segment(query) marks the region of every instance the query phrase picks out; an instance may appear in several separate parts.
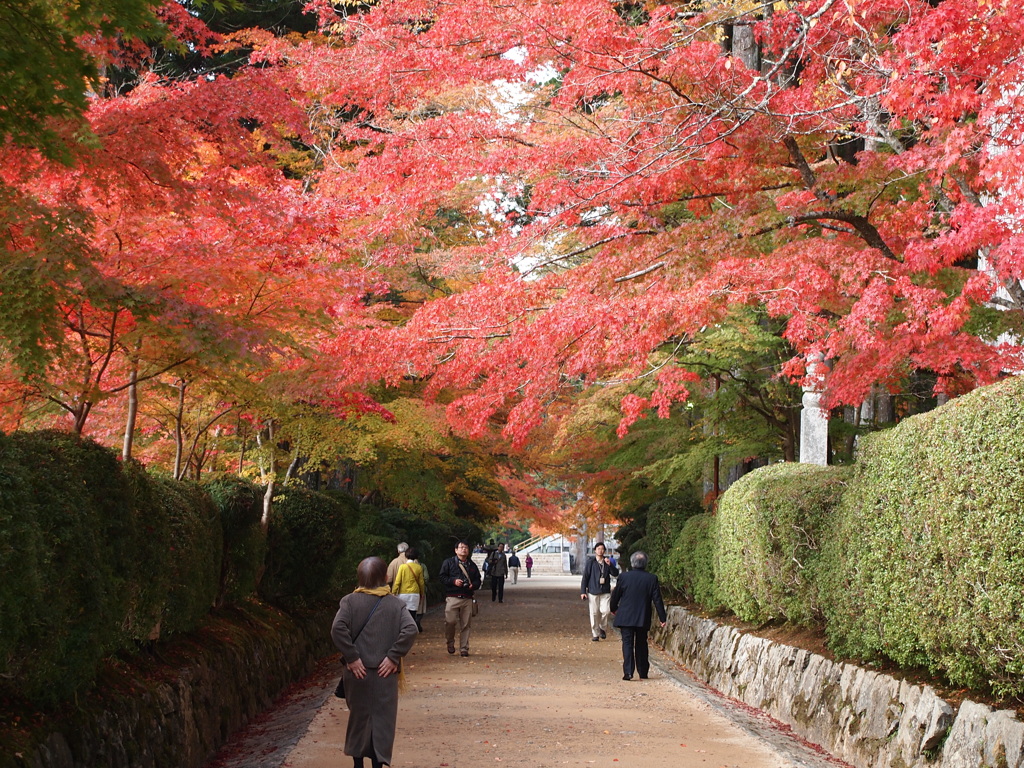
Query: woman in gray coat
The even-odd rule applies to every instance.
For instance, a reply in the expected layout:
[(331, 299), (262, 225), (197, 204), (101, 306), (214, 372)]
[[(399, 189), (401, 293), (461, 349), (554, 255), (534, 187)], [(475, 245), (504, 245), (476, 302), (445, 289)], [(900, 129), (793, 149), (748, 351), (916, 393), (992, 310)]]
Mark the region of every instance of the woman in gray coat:
[(418, 633), (416, 625), (403, 602), (391, 594), (386, 582), (387, 565), (380, 558), (373, 557), (362, 560), (357, 569), (358, 588), (342, 599), (332, 626), (332, 639), (339, 650), (345, 665), (344, 684), (349, 713), (344, 752), (353, 757), (354, 768), (362, 768), (365, 757), (369, 757), (374, 768), (391, 764), (397, 716), (399, 686), (401, 674), (400, 659), (409, 652)]

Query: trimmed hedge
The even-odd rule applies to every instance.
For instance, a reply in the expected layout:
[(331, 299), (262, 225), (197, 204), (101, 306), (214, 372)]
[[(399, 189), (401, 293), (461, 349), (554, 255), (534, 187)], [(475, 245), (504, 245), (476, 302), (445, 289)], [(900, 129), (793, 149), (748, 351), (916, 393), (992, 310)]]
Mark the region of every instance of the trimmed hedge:
[(170, 587), (164, 614), (161, 634), (188, 632), (196, 628), (214, 606), (219, 592), (223, 535), (218, 511), (210, 497), (195, 483), (167, 478), (153, 478), (162, 508), (159, 513), (169, 521), (170, 535), (167, 543), (171, 552), (169, 575)]
[(133, 509), (130, 486), (114, 455), (97, 444), (54, 432), (0, 435), (0, 602), (0, 672), (36, 701), (53, 701), (66, 697), (91, 680), (102, 657), (129, 645), (132, 631), (147, 623), (140, 615), (153, 612), (153, 600), (133, 587), (147, 576), (149, 564), (140, 560), (137, 553), (148, 532)]
[(347, 494), (320, 494), (291, 483), (277, 493), (268, 532), (261, 527), (263, 489), (228, 474), (208, 480), (205, 486), (151, 475), (133, 461), (123, 467), (116, 454), (96, 443), (59, 432), (0, 434), (0, 695), (23, 696), (44, 707), (64, 700), (92, 685), (103, 658), (134, 650), (142, 643), (193, 631), (205, 621), (212, 607), (252, 597), (258, 581), (261, 595), (280, 605), (317, 607), (333, 603), (355, 584), (355, 565), (367, 554), (393, 558), (398, 540), (413, 542), (435, 566), (452, 551), (453, 537), (479, 538), (478, 526), (452, 516), (429, 521), (399, 509), (383, 510), (361, 507)]
[(947, 677), (951, 683), (975, 688), (989, 686), (998, 694), (1024, 695), (1024, 393), (1024, 379), (1014, 378), (958, 398), (938, 410), (906, 420), (894, 429), (863, 438), (855, 471), (823, 548), (822, 601), (830, 644), (838, 653), (865, 658), (885, 656), (901, 664), (924, 666)]
[(702, 508), (696, 494), (665, 497), (651, 504), (647, 510), (645, 535), (641, 540), (637, 541), (630, 553), (637, 550), (643, 550), (648, 556), (648, 569), (657, 574), (664, 576), (664, 567), (678, 535), (688, 519), (702, 512)]
[(236, 475), (224, 474), (206, 482), (203, 487), (210, 496), (219, 511), (223, 532), (223, 547), (217, 604), (232, 603), (248, 597), (254, 593), (262, 572), (267, 549), (266, 533), (261, 526), (263, 498), (263, 490), (255, 484)]
[(714, 571), (714, 544), (717, 518), (705, 512), (688, 518), (679, 534), (662, 570), (667, 584), (681, 591), (686, 597), (710, 610), (717, 610), (723, 607), (718, 597)]
[(743, 476), (723, 495), (718, 508), (714, 547), (714, 569), (717, 598), (741, 619), (758, 623), (779, 618), (805, 625), (821, 620), (815, 573), (820, 555), (822, 526), (835, 508), (846, 486), (848, 471), (845, 467), (826, 467), (788, 463), (767, 466)]
[(896, 428), (861, 438), (857, 463), (848, 468), (776, 465), (748, 474), (726, 491), (715, 518), (693, 517), (676, 539), (664, 571), (670, 583), (712, 611), (722, 604), (745, 621), (784, 619), (793, 623), (823, 623), (831, 649), (839, 655), (864, 661), (885, 658), (905, 667), (926, 668), (952, 684), (1002, 696), (1024, 696), (1024, 378), (1018, 377), (967, 394), (932, 412), (906, 419)]
[(344, 574), (339, 571), (349, 522), (356, 512), (356, 501), (344, 495), (329, 495), (312, 491), (297, 483), (290, 483), (275, 494), (273, 501), (274, 509), (268, 532), (266, 570), (260, 583), (260, 594), (272, 603), (287, 605), (318, 605), (338, 599)]
[(195, 484), (153, 477), (133, 462), (124, 467), (114, 453), (94, 442), (57, 431), (0, 435), (0, 686), (4, 692), (26, 697), (41, 706), (66, 700), (92, 683), (103, 658), (135, 649), (139, 643), (195, 629), (205, 618), (219, 594), (223, 535), (220, 514), (208, 495)]

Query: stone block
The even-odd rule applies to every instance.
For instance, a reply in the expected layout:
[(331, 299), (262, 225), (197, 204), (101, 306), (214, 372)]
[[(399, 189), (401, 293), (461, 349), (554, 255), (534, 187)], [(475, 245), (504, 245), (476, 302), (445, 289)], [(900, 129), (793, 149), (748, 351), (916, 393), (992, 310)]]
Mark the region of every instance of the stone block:
[(1024, 749), (1024, 723), (1020, 722), (1012, 711), (996, 711), (987, 706), (966, 700), (961, 706), (954, 721), (941, 754), (941, 764), (942, 768), (1021, 768)]

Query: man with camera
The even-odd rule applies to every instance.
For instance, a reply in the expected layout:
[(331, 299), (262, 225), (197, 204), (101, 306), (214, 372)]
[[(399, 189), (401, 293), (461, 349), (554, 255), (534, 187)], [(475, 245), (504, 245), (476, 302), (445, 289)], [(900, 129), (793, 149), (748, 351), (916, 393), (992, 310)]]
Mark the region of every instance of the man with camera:
[(590, 600), (589, 608), (592, 637), (592, 641), (596, 642), (607, 637), (607, 630), (610, 611), (611, 587), (611, 577), (618, 576), (619, 571), (606, 556), (606, 548), (603, 542), (598, 542), (594, 548), (594, 556), (588, 559), (583, 571), (581, 586), (581, 600)]
[(469, 640), (475, 591), (481, 587), (481, 576), (479, 570), (470, 557), (470, 549), (466, 541), (459, 541), (455, 548), (455, 555), (445, 560), (440, 569), (439, 577), (443, 585), (446, 599), (445, 614), (447, 649), (449, 654), (455, 654), (455, 636), (458, 629), (461, 656), (465, 657), (469, 656)]

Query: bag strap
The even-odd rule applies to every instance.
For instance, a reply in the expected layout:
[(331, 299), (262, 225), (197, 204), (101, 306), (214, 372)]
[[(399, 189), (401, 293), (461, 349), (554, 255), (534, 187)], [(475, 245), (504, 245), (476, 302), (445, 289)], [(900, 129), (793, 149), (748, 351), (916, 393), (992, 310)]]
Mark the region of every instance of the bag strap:
[(457, 561), (457, 565), (462, 571), (465, 577), (466, 577), (467, 585), (472, 592), (472, 581), (466, 569), (462, 564), (463, 563)]
[[(422, 565), (418, 574), (406, 563), (399, 568), (398, 573), (401, 573), (403, 568), (408, 568), (410, 572), (414, 573), (414, 579), (416, 583), (420, 588), (421, 593), (425, 594), (426, 592), (423, 574)], [(397, 574), (396, 576), (396, 584), (399, 580)]]
[(360, 628), (352, 638), (352, 643), (354, 644), (356, 640), (368, 623), (373, 614), (383, 599), (384, 596), (380, 596)]

